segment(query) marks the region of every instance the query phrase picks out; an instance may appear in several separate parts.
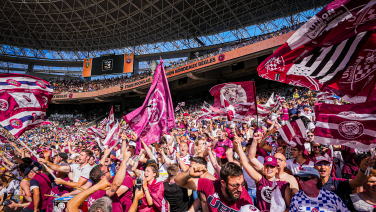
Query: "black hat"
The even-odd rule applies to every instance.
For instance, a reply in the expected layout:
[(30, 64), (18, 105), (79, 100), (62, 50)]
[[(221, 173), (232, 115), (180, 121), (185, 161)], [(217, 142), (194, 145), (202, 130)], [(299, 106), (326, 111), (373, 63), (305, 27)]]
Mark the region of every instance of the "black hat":
[(57, 154), (63, 159), (66, 160), (68, 159), (68, 155), (65, 153), (61, 152)]
[(24, 172), (24, 176), (27, 176), (30, 172), (31, 171), (33, 170), (34, 166), (32, 165), (28, 167), (27, 167)]

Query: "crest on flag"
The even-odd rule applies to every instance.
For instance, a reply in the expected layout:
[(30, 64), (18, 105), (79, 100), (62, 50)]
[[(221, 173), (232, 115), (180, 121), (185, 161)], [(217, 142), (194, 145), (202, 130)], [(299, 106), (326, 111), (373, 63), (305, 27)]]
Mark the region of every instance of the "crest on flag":
[(10, 133), (17, 138), (26, 130), (31, 129), (42, 124), (47, 120), (46, 113), (47, 106), (53, 95), (53, 90), (47, 82), (35, 77), (21, 74), (1, 74), (0, 77), (0, 98), (0, 124)]
[[(159, 90), (160, 89), (156, 89), (149, 100), (148, 105), (148, 111), (150, 123), (151, 125), (158, 124), (161, 118), (161, 117), (165, 110), (166, 105), (165, 100), (162, 94)], [(161, 102), (160, 107), (157, 107), (159, 102), (160, 104)]]
[(368, 101), (374, 101), (376, 98), (376, 92), (372, 92), (374, 89), (376, 81), (376, 62), (375, 58), (376, 40), (376, 24), (375, 20), (376, 2), (367, 0), (363, 1), (351, 0), (336, 0), (329, 4), (296, 31), (282, 46), (259, 65), (258, 70), (259, 75), (265, 79), (274, 80), (293, 85), (306, 87), (315, 90), (328, 91), (332, 90), (336, 95), (347, 101), (358, 103)]

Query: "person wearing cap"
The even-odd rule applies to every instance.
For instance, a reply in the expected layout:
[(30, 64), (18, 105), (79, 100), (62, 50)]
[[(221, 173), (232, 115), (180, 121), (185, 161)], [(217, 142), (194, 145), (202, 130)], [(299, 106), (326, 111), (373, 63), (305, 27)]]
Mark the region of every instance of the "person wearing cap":
[(78, 160), (78, 164), (72, 164), (68, 166), (62, 166), (55, 164), (54, 164), (47, 160), (41, 158), (37, 160), (41, 163), (45, 164), (50, 168), (55, 171), (66, 172), (73, 172), (73, 182), (68, 182), (63, 180), (59, 178), (55, 179), (56, 184), (62, 184), (73, 188), (77, 188), (82, 186), (83, 185), (87, 182), (89, 178), (89, 174), (92, 168), (93, 168), (88, 162), (90, 158), (93, 154), (89, 149), (86, 149), (81, 151), (79, 157), (78, 155), (79, 162)]
[(368, 166), (373, 167), (373, 163), (370, 157), (367, 157), (361, 160), (358, 172), (355, 179), (347, 179), (332, 177), (330, 176), (331, 168), (330, 163), (331, 165), (331, 160), (326, 157), (322, 156), (317, 156), (315, 162), (315, 167), (319, 174), (323, 185), (323, 188), (336, 194), (340, 197), (343, 202), (347, 203), (348, 198), (351, 191), (357, 187), (362, 186), (367, 179), (366, 175), (364, 174)]
[(295, 175), (302, 189), (292, 198), (289, 211), (292, 212), (311, 212), (328, 211), (345, 212), (349, 212), (346, 206), (339, 196), (332, 192), (326, 190), (322, 188), (322, 183), (319, 172), (315, 168), (311, 167), (303, 167), (300, 172)]
[(32, 194), (32, 200), (29, 205), (28, 207), (23, 209), (22, 212), (42, 212), (46, 210), (47, 209), (49, 197), (45, 195), (50, 195), (50, 194), (52, 190), (51, 182), (49, 178), (46, 174), (40, 172), (38, 173), (34, 171), (34, 166), (30, 166), (26, 168), (24, 172), (24, 176), (26, 176), (31, 179), (30, 182), (30, 190)]
[[(264, 163), (263, 174), (261, 174), (254, 169), (250, 164), (245, 154), (242, 150), (240, 146), (240, 138), (236, 136), (234, 140), (234, 150), (239, 156), (242, 164), (245, 170), (249, 175), (255, 182), (257, 191), (256, 192), (257, 204), (257, 208), (261, 210), (261, 211), (265, 210), (269, 211), (271, 206), (271, 196), (273, 185), (273, 181), (277, 173), (278, 167), (278, 162), (276, 158), (272, 156), (265, 157)], [(277, 184), (281, 191), (282, 197), (285, 201), (286, 207), (289, 207), (292, 194), (291, 193), (290, 185), (288, 182), (279, 180), (277, 178)], [(259, 133), (256, 133), (255, 137), (259, 137)]]
[(300, 169), (304, 167), (314, 167), (314, 162), (309, 159), (310, 158), (303, 156), (307, 153), (306, 152), (304, 145), (298, 145), (294, 147), (291, 147), (290, 151), (291, 153), (292, 159), (290, 159), (286, 161), (287, 165), (287, 169), (291, 171), (292, 175), (299, 173)]
[(68, 155), (66, 153), (60, 152), (60, 154), (59, 152), (55, 158), (54, 163), (59, 165), (61, 163), (67, 163)]
[[(290, 183), (290, 186), (292, 191), (292, 195), (296, 194), (299, 190), (299, 186), (296, 179), (291, 175), (285, 172), (284, 170), (287, 164), (286, 163), (286, 158), (283, 153), (278, 152), (273, 155), (277, 160), (278, 164), (278, 170), (276, 175), (276, 179)], [(251, 164), (258, 171), (262, 173), (264, 173), (264, 166), (260, 161), (260, 160), (256, 158), (257, 146), (257, 145), (262, 138), (260, 134), (261, 133), (255, 133), (253, 139), (253, 141), (250, 148), (249, 149), (248, 154), (248, 158)]]

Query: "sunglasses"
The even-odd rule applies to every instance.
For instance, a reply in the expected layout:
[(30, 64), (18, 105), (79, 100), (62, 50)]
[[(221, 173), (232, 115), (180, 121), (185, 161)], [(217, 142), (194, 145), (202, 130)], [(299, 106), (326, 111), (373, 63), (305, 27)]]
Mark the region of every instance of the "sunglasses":
[(315, 164), (315, 166), (329, 166), (331, 164), (323, 163), (317, 163), (319, 164)]
[(307, 137), (314, 137), (314, 135), (307, 135)]
[(310, 177), (298, 177), (298, 179), (304, 182), (308, 181), (315, 178)]
[(225, 183), (229, 185), (234, 189), (238, 189), (241, 185), (241, 187), (244, 187), (246, 183), (246, 181), (243, 182), (243, 183), (239, 185), (240, 184), (233, 185), (227, 182)]

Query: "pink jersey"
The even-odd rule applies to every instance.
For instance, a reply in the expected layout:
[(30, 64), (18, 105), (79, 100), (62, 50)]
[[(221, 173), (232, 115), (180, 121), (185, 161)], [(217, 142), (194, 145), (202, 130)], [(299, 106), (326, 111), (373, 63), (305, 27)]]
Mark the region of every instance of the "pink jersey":
[(282, 108), (282, 112), (281, 119), (283, 121), (288, 121), (289, 119), (289, 109), (287, 108)]
[[(257, 208), (261, 210), (262, 211), (269, 211), (271, 206), (271, 192), (272, 194), (273, 181), (270, 181), (265, 178), (265, 176), (264, 175), (258, 183), (257, 182), (256, 189), (257, 189), (256, 196), (258, 201), (257, 202)], [(289, 184), (288, 182), (282, 181), (277, 181), (277, 185), (279, 186), (282, 196), (283, 197), (284, 197), (286, 188)]]
[(235, 202), (229, 201), (227, 201), (224, 197), (222, 193), (220, 180), (213, 181), (203, 178), (199, 178), (198, 180), (198, 184), (197, 191), (202, 192), (204, 193), (207, 199), (207, 205), (210, 212), (235, 211), (239, 211), (242, 206), (249, 204), (253, 204), (251, 198), (248, 193), (246, 188), (244, 186), (242, 189), (240, 198)]

